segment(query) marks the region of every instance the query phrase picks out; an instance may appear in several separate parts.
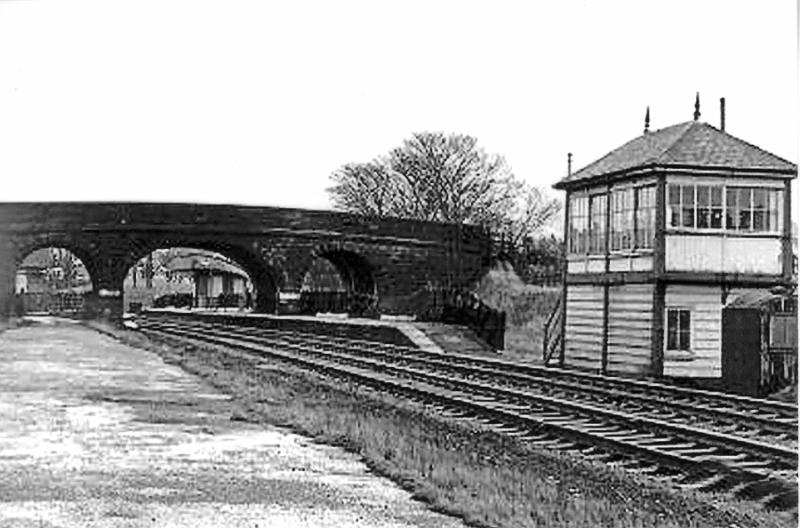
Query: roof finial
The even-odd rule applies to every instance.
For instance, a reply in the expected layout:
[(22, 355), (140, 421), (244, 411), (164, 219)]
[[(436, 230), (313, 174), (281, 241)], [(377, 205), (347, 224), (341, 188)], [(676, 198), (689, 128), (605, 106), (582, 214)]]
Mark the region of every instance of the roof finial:
[(700, 107), (699, 92), (697, 92), (696, 95), (694, 118), (695, 121), (698, 121), (701, 114), (700, 111)]
[(650, 113), (649, 104), (647, 107), (645, 118), (644, 133), (648, 133), (649, 132), (650, 120)]
[(568, 177), (572, 175), (572, 154), (570, 151), (568, 154)]

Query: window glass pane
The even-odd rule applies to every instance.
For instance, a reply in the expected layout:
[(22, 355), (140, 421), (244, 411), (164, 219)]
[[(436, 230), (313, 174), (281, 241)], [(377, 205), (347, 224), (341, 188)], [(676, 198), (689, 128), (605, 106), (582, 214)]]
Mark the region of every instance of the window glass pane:
[(739, 219), (737, 204), (738, 191), (734, 188), (728, 188), (726, 192), (726, 228), (732, 230), (738, 229), (738, 217)]
[(762, 210), (755, 210), (752, 217), (753, 221), (752, 229), (756, 231), (766, 231), (766, 211)]
[(667, 337), (667, 350), (678, 350), (678, 335), (677, 328), (672, 327), (668, 330)]
[(687, 310), (679, 310), (679, 343), (681, 350), (690, 350), (690, 312)]
[(671, 184), (668, 187), (668, 203), (671, 205), (678, 205), (680, 202), (680, 193), (681, 189), (679, 185)]
[(688, 328), (681, 328), (679, 334), (679, 344), (680, 350), (691, 350), (690, 337), (690, 332)]
[(706, 228), (710, 227), (709, 211), (707, 208), (697, 209), (697, 228)]
[(737, 205), (737, 195), (738, 197), (737, 189), (733, 188), (728, 188), (726, 194), (726, 206), (729, 208), (735, 208)]
[(694, 227), (694, 211), (695, 211), (693, 207), (686, 207), (685, 204), (682, 213), (682, 225), (685, 227)]
[(680, 206), (672, 206), (668, 209), (669, 221), (669, 225), (672, 227), (677, 227), (680, 225), (681, 211)]
[(655, 187), (649, 186), (636, 189), (637, 198), (635, 245), (638, 248), (652, 248), (655, 216), (654, 198), (655, 196)]
[(721, 207), (716, 207), (711, 209), (711, 214), (710, 227), (715, 228), (722, 228), (722, 223), (723, 211)]
[(768, 231), (781, 231), (779, 222), (780, 222), (777, 210), (769, 210), (769, 220)]
[(634, 212), (633, 207), (633, 188), (614, 190), (612, 194), (612, 209), (613, 207), (611, 222), (612, 231), (611, 238), (611, 250), (617, 250), (632, 248), (633, 236), (633, 216)]
[(625, 235), (624, 244), (624, 248), (629, 249), (634, 247), (634, 202), (633, 198), (634, 194), (634, 189), (631, 188), (626, 191), (626, 209), (624, 215), (625, 227), (624, 231)]
[(781, 190), (771, 190), (768, 195), (769, 201), (768, 205), (769, 215), (769, 221), (768, 230), (773, 231), (781, 231), (781, 221), (782, 201), (783, 195)]
[(606, 217), (605, 213), (606, 195), (595, 195), (590, 198), (591, 226), (591, 232), (589, 248), (590, 253), (605, 253), (605, 231)]
[(778, 203), (779, 199), (782, 195), (781, 191), (777, 190), (770, 190), (768, 193), (768, 200), (769, 198), (768, 207), (771, 210), (778, 210)]
[(584, 196), (576, 196), (571, 199), (570, 204), (570, 252), (576, 254), (585, 253), (586, 245), (586, 240), (585, 240), (588, 222), (587, 221), (587, 198)]
[(718, 186), (712, 186), (711, 189), (711, 206), (722, 206), (722, 187)]
[(710, 192), (710, 188), (707, 186), (697, 186), (697, 202), (698, 206), (708, 206), (709, 204)]
[(739, 220), (738, 225), (740, 230), (749, 230), (751, 227), (751, 211), (747, 210), (739, 210)]
[(738, 221), (739, 217), (737, 209), (728, 206), (726, 214), (726, 228), (730, 230), (738, 229)]
[(740, 209), (751, 209), (751, 190), (748, 188), (738, 188), (738, 205)]
[(688, 328), (690, 323), (690, 310), (678, 310), (679, 320), (679, 326), (682, 330)]
[(694, 206), (694, 186), (690, 185), (681, 185), (682, 191), (682, 202), (685, 209), (688, 206)]
[(667, 315), (667, 334), (668, 338), (667, 343), (667, 348), (671, 350), (678, 349), (678, 315), (676, 310), (668, 310)]
[(753, 208), (758, 209), (765, 209), (767, 205), (767, 189), (753, 189)]
[(637, 189), (637, 195), (638, 193), (637, 201), (640, 208), (652, 206), (652, 187), (645, 187)]

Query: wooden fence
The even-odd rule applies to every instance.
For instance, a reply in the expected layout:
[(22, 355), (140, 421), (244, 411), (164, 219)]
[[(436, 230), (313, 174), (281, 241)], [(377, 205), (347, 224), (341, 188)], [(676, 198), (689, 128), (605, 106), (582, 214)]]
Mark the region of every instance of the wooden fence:
[(375, 295), (357, 292), (318, 290), (305, 290), (300, 293), (299, 307), (300, 313), (312, 315), (318, 313), (346, 313), (353, 316), (368, 317), (376, 316), (377, 297)]
[(504, 350), (505, 343), (506, 313), (495, 309), (480, 301), (475, 294), (455, 289), (433, 289), (428, 291), (428, 309), (420, 315), (422, 320), (437, 321), (466, 326), (473, 330), (480, 338), (496, 350)]
[(16, 309), (19, 314), (28, 313), (46, 313), (54, 315), (65, 314), (70, 315), (83, 312), (85, 304), (85, 298), (83, 293), (69, 292), (28, 292), (17, 296), (17, 305)]

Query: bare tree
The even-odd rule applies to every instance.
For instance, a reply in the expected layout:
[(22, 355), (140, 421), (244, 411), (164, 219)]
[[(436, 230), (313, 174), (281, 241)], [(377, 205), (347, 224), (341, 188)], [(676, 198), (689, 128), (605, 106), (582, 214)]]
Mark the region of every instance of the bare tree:
[(328, 189), (335, 208), (359, 214), (400, 217), (480, 225), (516, 244), (542, 227), (556, 216), (560, 208), (560, 202), (546, 198), (543, 192), (515, 178), (502, 156), (488, 154), (478, 146), (475, 138), (467, 135), (424, 132), (414, 134), (386, 156), (364, 164), (348, 164), (333, 173), (334, 186)]
[(328, 189), (335, 208), (364, 215), (385, 216), (405, 216), (404, 204), (409, 193), (404, 182), (391, 172), (386, 164), (377, 161), (363, 164), (347, 164), (333, 173), (331, 177), (336, 184)]
[(522, 182), (518, 182), (513, 205), (497, 232), (505, 240), (514, 247), (520, 247), (526, 239), (539, 232), (552, 223), (561, 210), (562, 204), (558, 199), (548, 197), (539, 188), (531, 186)]

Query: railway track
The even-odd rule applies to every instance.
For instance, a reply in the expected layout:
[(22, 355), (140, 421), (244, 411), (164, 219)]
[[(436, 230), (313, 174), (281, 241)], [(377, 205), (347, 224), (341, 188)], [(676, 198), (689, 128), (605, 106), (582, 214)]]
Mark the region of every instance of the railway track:
[[(798, 420), (798, 406), (780, 402), (708, 391), (689, 389), (651, 382), (558, 369), (466, 355), (435, 352), (374, 342), (290, 332), (254, 327), (249, 327), (248, 333), (267, 339), (279, 339), (295, 343), (304, 343), (334, 351), (344, 351), (364, 357), (382, 357), (387, 361), (408, 365), (429, 366), (471, 379), (489, 381), (507, 386), (534, 390), (566, 399), (584, 401), (625, 411), (645, 413), (653, 417), (767, 441), (793, 448), (797, 448)], [(230, 328), (230, 326), (208, 321), (196, 321), (212, 328)]]
[[(796, 508), (797, 449), (781, 444), (791, 440), (792, 419), (796, 445), (796, 407), (793, 416), (791, 407), (749, 398), (727, 398), (723, 395), (677, 388), (675, 401), (656, 399), (647, 389), (662, 394), (671, 387), (626, 379), (612, 386), (571, 380), (572, 373), (559, 371), (549, 378), (551, 370), (468, 356), (441, 355), (415, 349), (358, 341), (163, 316), (142, 318), (138, 322), (142, 331), (162, 337), (193, 340), (223, 346), (238, 353), (276, 359), (356, 382), (366, 387), (434, 405), (443, 414), (469, 420), (481, 420), (501, 432), (538, 446), (578, 452), (585, 457), (617, 464), (627, 469), (670, 479), (680, 486), (705, 491), (718, 491), (755, 499), (772, 508)], [(768, 434), (766, 441), (754, 436), (754, 430)], [(628, 395), (622, 387), (623, 382), (635, 387)], [(726, 431), (738, 421), (741, 430)]]

